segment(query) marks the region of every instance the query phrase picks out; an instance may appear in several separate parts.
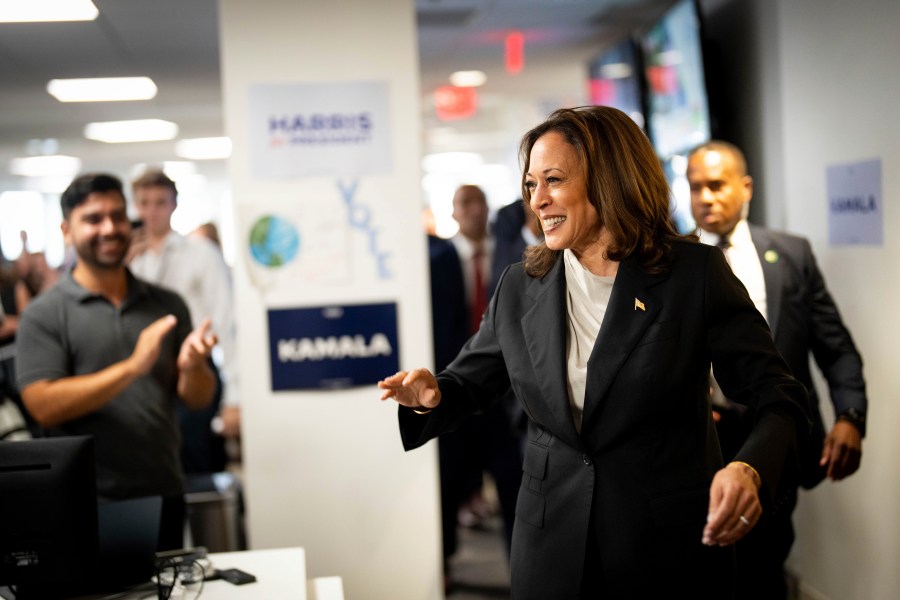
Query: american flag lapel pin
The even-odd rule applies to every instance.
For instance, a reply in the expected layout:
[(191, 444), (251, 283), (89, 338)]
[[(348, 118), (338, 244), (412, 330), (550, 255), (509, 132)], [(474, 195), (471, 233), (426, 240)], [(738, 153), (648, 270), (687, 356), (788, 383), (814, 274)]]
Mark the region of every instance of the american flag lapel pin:
[(644, 304), (640, 299), (636, 298), (635, 297), (634, 304), (634, 309), (637, 310), (646, 311), (645, 305)]

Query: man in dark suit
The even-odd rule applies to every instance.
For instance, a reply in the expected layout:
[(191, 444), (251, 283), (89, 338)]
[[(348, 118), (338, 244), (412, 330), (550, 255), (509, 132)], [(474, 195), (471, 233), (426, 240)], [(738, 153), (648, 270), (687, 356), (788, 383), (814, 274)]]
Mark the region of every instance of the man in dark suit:
[[(435, 368), (441, 370), (449, 364), (476, 329), (488, 300), (487, 285), (493, 244), (488, 233), (488, 208), (485, 193), (474, 185), (463, 185), (456, 191), (453, 201), (453, 216), (460, 226), (459, 233), (448, 241), (429, 236), (429, 252)], [(521, 455), (517, 436), (513, 430), (503, 406), (495, 405), (483, 414), (474, 415), (453, 432), (440, 438), (440, 456), (443, 550), (445, 565), (445, 585), (450, 586), (449, 559), (457, 549), (458, 512), (475, 498), (481, 501), (482, 474), (486, 469), (493, 476), (504, 523), (504, 537), (506, 544), (510, 543), (515, 512), (515, 499), (521, 480)]]
[(507, 266), (522, 261), (526, 247), (539, 244), (543, 236), (539, 223), (529, 207), (519, 199), (498, 209), (493, 229), (494, 239), (494, 252), (492, 262), (491, 282), (488, 297), (492, 296), (500, 277)]
[[(796, 378), (806, 386), (810, 398), (813, 421), (812, 441), (802, 456), (800, 483), (810, 489), (826, 477), (839, 481), (859, 468), (867, 405), (861, 358), (818, 269), (808, 241), (802, 238), (749, 225), (745, 219), (753, 188), (743, 154), (735, 145), (715, 140), (699, 147), (690, 154), (687, 175), (690, 183), (692, 213), (700, 229), (701, 241), (721, 247), (734, 271), (769, 324), (777, 347), (791, 368)], [(790, 517), (797, 498), (795, 489), (780, 506), (771, 507), (757, 528), (738, 544), (738, 590), (747, 598), (785, 598), (783, 565), (795, 537)], [(742, 445), (753, 414), (721, 397), (717, 427), (726, 460)], [(826, 435), (809, 366), (810, 351), (828, 383), (837, 421)]]
[[(538, 219), (521, 198), (498, 209), (493, 228), (494, 240), (494, 252), (492, 262), (491, 280), (488, 297), (492, 297), (502, 274), (508, 266), (522, 261), (527, 247), (539, 244), (544, 237)], [(524, 444), (526, 419), (520, 405), (512, 394), (508, 394), (501, 402), (508, 415), (513, 434), (521, 438)]]

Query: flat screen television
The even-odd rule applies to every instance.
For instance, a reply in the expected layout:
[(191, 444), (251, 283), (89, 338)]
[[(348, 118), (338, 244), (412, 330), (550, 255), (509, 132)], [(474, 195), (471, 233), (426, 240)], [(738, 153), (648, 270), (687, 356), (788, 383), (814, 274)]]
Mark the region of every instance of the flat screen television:
[(640, 35), (640, 39), (647, 90), (648, 131), (659, 156), (663, 158), (685, 151), (710, 139), (710, 120), (701, 46), (700, 22), (694, 0), (680, 0), (651, 27)]
[(93, 437), (84, 436), (35, 439), (0, 443), (0, 585), (15, 588), (17, 599), (57, 597), (80, 589), (95, 572), (98, 541), (98, 526)]
[(589, 63), (589, 91), (590, 103), (593, 105), (614, 107), (628, 114), (641, 128), (645, 126), (641, 89), (641, 72), (638, 61), (638, 52), (632, 39), (626, 38), (598, 55)]
[(686, 154), (692, 148), (709, 140), (711, 135), (711, 123), (702, 52), (702, 35), (700, 18), (695, 0), (679, 0), (653, 25), (638, 36), (644, 68), (647, 114), (647, 131), (661, 161), (672, 191), (672, 214), (678, 230), (684, 233), (695, 230), (695, 223), (691, 214), (689, 188), (686, 178)]

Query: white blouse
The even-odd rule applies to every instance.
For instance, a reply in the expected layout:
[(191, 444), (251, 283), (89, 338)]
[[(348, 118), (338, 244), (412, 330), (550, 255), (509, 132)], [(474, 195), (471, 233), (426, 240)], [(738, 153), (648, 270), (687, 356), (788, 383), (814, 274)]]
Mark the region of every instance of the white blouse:
[(569, 249), (565, 249), (563, 253), (567, 288), (567, 321), (568, 325), (567, 364), (567, 380), (570, 406), (576, 428), (580, 433), (585, 397), (587, 364), (597, 338), (609, 301), (615, 278), (598, 276), (585, 269)]

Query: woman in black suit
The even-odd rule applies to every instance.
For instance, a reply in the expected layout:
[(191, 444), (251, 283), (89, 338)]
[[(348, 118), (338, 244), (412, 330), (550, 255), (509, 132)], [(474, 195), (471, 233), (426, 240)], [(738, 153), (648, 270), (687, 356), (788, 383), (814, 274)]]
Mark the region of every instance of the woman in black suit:
[[(413, 449), (452, 427), (465, 415), (481, 409), (511, 388), (530, 419), (511, 553), (513, 598), (656, 598), (685, 593), (692, 598), (730, 598), (732, 591), (733, 545), (761, 518), (764, 503), (777, 498), (782, 480), (793, 475), (797, 449), (808, 431), (806, 391), (791, 375), (775, 349), (767, 326), (718, 250), (677, 234), (669, 218), (669, 190), (655, 153), (642, 131), (622, 112), (606, 106), (559, 110), (524, 136), (520, 148), (523, 165), (523, 197), (543, 226), (545, 242), (529, 249), (524, 262), (506, 269), (479, 329), (448, 368), (435, 376), (425, 369), (402, 371), (378, 383), (383, 397), (397, 400), (404, 447)], [(724, 466), (710, 413), (708, 394), (711, 363), (725, 393), (755, 407), (758, 417), (754, 431), (733, 462)]]

